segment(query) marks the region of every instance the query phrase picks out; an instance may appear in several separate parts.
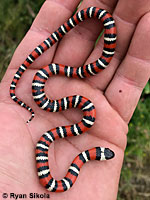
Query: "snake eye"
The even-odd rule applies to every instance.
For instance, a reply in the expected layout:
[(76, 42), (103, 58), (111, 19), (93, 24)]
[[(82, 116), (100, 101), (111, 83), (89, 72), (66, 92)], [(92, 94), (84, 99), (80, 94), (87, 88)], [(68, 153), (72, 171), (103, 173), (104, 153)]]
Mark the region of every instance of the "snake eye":
[(107, 160), (113, 158), (115, 155), (113, 151), (108, 148), (105, 148), (104, 153), (106, 161)]

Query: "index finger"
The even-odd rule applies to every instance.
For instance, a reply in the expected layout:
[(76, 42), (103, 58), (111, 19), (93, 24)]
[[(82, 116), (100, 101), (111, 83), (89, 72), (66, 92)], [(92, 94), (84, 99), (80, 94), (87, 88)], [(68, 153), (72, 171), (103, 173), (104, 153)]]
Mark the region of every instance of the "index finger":
[[(31, 27), (16, 50), (6, 73), (2, 81), (1, 86), (1, 99), (9, 99), (9, 86), (12, 79), (16, 71), (26, 58), (33, 50), (36, 47), (43, 41), (62, 24), (70, 17), (77, 6), (79, 4), (80, 0), (63, 0), (65, 1), (57, 0), (46, 0), (40, 10)], [(53, 47), (49, 49), (42, 55), (31, 65), (30, 69), (36, 68), (40, 68), (44, 65), (46, 65), (50, 63), (55, 53), (56, 45), (53, 46)], [(33, 77), (33, 73), (29, 73), (31, 74), (28, 74), (28, 79)], [(17, 91), (19, 96), (24, 90), (24, 88), (21, 88), (22, 92)], [(24, 80), (27, 80), (27, 77), (25, 73)]]
[[(36, 46), (37, 46), (44, 40), (62, 24), (70, 17), (77, 6), (79, 4), (80, 0), (63, 0), (65, 1), (57, 0), (46, 0), (40, 10), (31, 27), (16, 50), (13, 57), (11, 62), (9, 68), (18, 68), (18, 67), (25, 59)], [(40, 56), (40, 59), (39, 59), (32, 64), (32, 67), (40, 67), (50, 62), (54, 54), (57, 45), (53, 45), (55, 46), (47, 50), (44, 54)]]

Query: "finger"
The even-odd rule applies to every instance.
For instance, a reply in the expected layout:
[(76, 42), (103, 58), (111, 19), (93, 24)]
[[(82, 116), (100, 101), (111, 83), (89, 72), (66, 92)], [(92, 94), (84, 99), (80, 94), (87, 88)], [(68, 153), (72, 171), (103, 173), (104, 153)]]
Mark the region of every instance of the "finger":
[[(87, 20), (81, 23), (65, 36), (60, 43), (55, 56), (54, 61), (54, 62), (72, 66), (79, 66), (83, 65), (88, 57), (94, 46), (96, 40), (98, 36), (102, 30), (102, 25), (98, 20), (94, 19), (87, 19)], [(91, 0), (84, 0), (81, 5), (79, 9), (80, 10), (94, 5), (96, 7), (102, 8), (108, 10), (109, 12), (113, 12), (113, 10), (117, 2), (117, 0), (107, 1), (109, 0), (103, 0), (98, 1), (94, 0), (94, 2)]]
[[(136, 27), (136, 25), (139, 20), (143, 15), (149, 11), (150, 7), (150, 1), (145, 0), (143, 1), (139, 0), (135, 1), (133, 0), (129, 0), (123, 1), (125, 0), (119, 0), (115, 10), (113, 14), (113, 16), (115, 20), (117, 29), (117, 43), (116, 52), (110, 64), (107, 69), (103, 70), (101, 73), (94, 77), (90, 77), (89, 81), (90, 81), (91, 84), (96, 86), (97, 88), (104, 91), (111, 80), (117, 68), (126, 54), (127, 51), (134, 32)], [(98, 58), (103, 47), (103, 38), (102, 38), (97, 45), (95, 49), (94, 49), (86, 63), (90, 63)]]
[[(18, 67), (26, 58), (33, 49), (37, 46), (59, 27), (65, 21), (71, 16), (76, 7), (80, 1), (80, 0), (71, 1), (69, 0), (63, 0), (65, 1), (57, 0), (47, 0), (43, 5), (39, 13), (35, 19), (31, 27), (17, 49), (13, 57), (12, 61), (10, 65), (10, 68), (18, 68)], [(40, 67), (50, 62), (54, 54), (56, 48), (55, 44), (54, 47), (53, 47), (48, 50), (35, 61), (32, 65), (32, 67)]]
[[(9, 96), (8, 88), (11, 81), (15, 73), (18, 68), (24, 61), (31, 52), (37, 46), (44, 40), (54, 31), (58, 28), (60, 24), (64, 23), (72, 14), (76, 7), (80, 1), (81, 0), (63, 0), (65, 1), (58, 0), (52, 1), (54, 0), (47, 0), (43, 5), (39, 13), (33, 23), (30, 29), (20, 44), (15, 52), (11, 62), (5, 75), (2, 81), (1, 87), (3, 94), (1, 94), (2, 98), (8, 98)], [(50, 63), (55, 52), (56, 46), (55, 44), (53, 47), (48, 50), (35, 61), (32, 65), (30, 69), (33, 68), (41, 68), (42, 66)], [(33, 77), (33, 73), (29, 75), (31, 80)], [(26, 73), (24, 74), (25, 79), (27, 78)], [(22, 82), (22, 78), (19, 82), (19, 83)], [(24, 88), (22, 88), (22, 93), (24, 90)], [(20, 92), (17, 93), (20, 95)]]
[(150, 58), (149, 54), (150, 50), (150, 36), (149, 32), (150, 28), (150, 12), (143, 16), (143, 17), (139, 23), (136, 30), (134, 35), (128, 52), (123, 62), (119, 68), (118, 69), (114, 77), (106, 91), (105, 95), (110, 103), (117, 111), (126, 122), (130, 122), (129, 121), (134, 111), (141, 94), (142, 91), (147, 82), (150, 77)]

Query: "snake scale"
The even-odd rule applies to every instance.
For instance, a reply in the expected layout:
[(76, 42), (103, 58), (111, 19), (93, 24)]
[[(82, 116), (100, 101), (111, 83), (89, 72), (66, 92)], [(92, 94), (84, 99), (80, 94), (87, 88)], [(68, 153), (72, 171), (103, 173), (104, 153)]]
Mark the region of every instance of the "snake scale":
[(57, 112), (71, 108), (80, 108), (83, 112), (83, 116), (82, 120), (78, 123), (71, 125), (67, 126), (63, 126), (57, 127), (48, 131), (42, 135), (38, 142), (36, 146), (36, 160), (37, 170), (40, 182), (48, 191), (55, 192), (62, 192), (70, 189), (75, 182), (81, 169), (82, 165), (90, 160), (106, 160), (110, 159), (114, 157), (114, 152), (108, 148), (100, 147), (95, 147), (89, 150), (87, 150), (81, 153), (75, 158), (70, 166), (66, 175), (62, 180), (55, 180), (52, 176), (49, 168), (48, 157), (48, 152), (50, 144), (56, 140), (60, 138), (64, 138), (70, 136), (77, 136), (83, 133), (93, 126), (95, 119), (96, 110), (92, 102), (88, 99), (82, 96), (78, 95), (71, 96), (67, 97), (57, 100), (51, 100), (45, 95), (44, 88), (45, 84), (49, 77), (56, 75), (60, 75), (65, 76), (71, 78), (78, 78), (82, 79), (91, 76), (95, 75), (107, 67), (111, 60), (115, 52), (116, 42), (116, 28), (114, 19), (112, 17), (106, 10), (94, 7), (90, 7), (80, 11), (69, 19), (69, 20), (62, 25), (37, 47), (33, 51), (26, 59), (15, 74), (10, 87), (10, 95), (13, 100), (21, 106), (31, 112), (31, 118), (26, 122), (29, 123), (34, 117), (34, 112), (32, 108), (27, 105), (15, 95), (16, 86), (22, 75), (31, 64), (41, 55), (48, 49), (51, 47), (80, 22), (81, 22), (88, 18), (95, 18), (99, 19), (103, 23), (104, 29), (104, 45), (101, 57), (94, 62), (77, 68), (60, 64), (52, 63), (44, 67), (37, 72), (34, 77), (32, 84), (32, 90), (33, 98), (38, 106), (42, 109), (51, 112)]

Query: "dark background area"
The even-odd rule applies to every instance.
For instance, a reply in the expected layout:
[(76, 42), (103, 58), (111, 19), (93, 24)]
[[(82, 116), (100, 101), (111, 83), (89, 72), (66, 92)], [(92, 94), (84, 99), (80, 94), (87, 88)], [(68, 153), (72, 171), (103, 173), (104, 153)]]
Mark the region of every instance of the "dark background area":
[[(146, 86), (143, 92), (140, 100), (133, 116), (131, 120), (129, 125), (128, 142), (127, 147), (125, 153), (125, 158), (120, 181), (119, 189), (118, 200), (146, 200), (150, 199), (150, 136), (150, 81)], [(28, 0), (8, 0), (6, 1), (1, 1), (0, 4), (0, 80), (1, 80), (5, 72), (13, 54), (17, 46), (22, 39), (29, 28), (30, 27), (44, 0), (39, 0), (35, 2)]]

